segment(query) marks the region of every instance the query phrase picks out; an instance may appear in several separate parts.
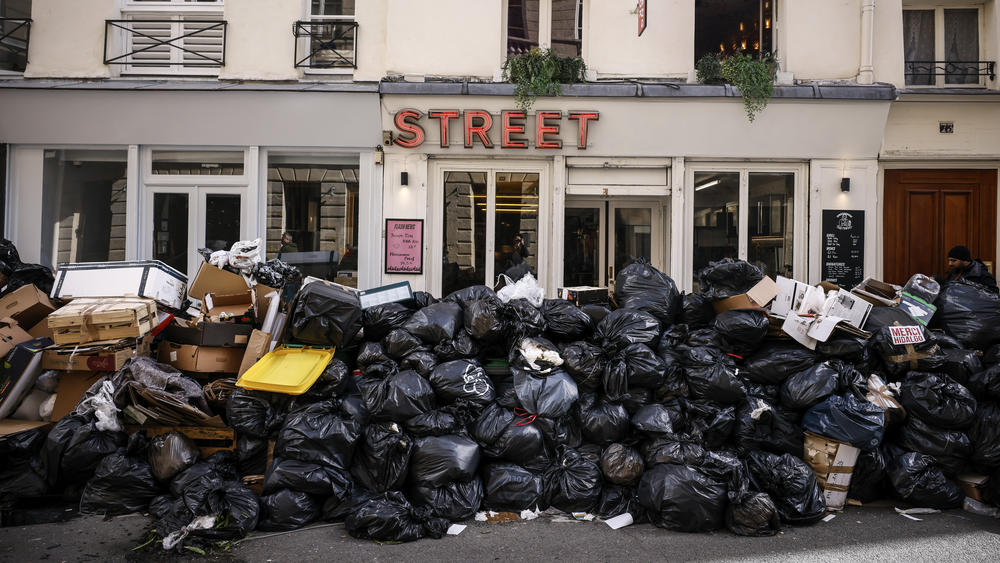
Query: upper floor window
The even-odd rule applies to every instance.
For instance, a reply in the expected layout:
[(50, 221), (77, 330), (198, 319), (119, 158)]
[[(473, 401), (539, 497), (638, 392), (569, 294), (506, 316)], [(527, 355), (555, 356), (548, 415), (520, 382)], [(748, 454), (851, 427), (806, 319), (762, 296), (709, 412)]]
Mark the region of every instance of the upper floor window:
[(28, 43), (31, 20), (31, 0), (0, 0), (0, 71), (24, 72), (27, 62)]
[(352, 69), (356, 67), (357, 32), (358, 26), (355, 20), (355, 0), (310, 0), (307, 21), (297, 22), (295, 28), (296, 45), (295, 66), (311, 69)]
[[(551, 48), (559, 57), (582, 57), (583, 21), (583, 0), (507, 0), (507, 55), (511, 56), (525, 53), (534, 47)], [(549, 18), (543, 18), (547, 10)]]
[(755, 56), (770, 53), (774, 50), (773, 33), (773, 26), (775, 10), (775, 0), (695, 0), (695, 61), (707, 54), (727, 55), (744, 52)]
[(936, 86), (981, 85), (991, 64), (982, 60), (980, 45), (980, 7), (954, 8), (938, 7), (903, 9), (903, 20), (905, 75), (905, 84), (916, 86)]
[(226, 23), (223, 19), (223, 0), (126, 0), (121, 20), (108, 20), (106, 30), (106, 64), (122, 65), (122, 73), (139, 74), (216, 75), (219, 68), (225, 64), (225, 43)]

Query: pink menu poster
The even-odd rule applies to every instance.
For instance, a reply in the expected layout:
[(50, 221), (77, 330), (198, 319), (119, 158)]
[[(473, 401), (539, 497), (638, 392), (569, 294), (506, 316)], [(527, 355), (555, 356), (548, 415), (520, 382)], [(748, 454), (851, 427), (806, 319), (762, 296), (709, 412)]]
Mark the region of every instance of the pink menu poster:
[(423, 219), (386, 219), (386, 232), (385, 273), (412, 274), (422, 274), (423, 258)]

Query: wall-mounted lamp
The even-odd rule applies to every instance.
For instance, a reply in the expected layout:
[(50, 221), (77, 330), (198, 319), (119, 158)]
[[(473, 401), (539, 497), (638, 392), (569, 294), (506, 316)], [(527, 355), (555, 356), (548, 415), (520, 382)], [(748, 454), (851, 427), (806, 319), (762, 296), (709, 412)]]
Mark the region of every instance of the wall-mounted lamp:
[(408, 184), (408, 172), (404, 171), (400, 172), (400, 185), (403, 186), (407, 186)]
[(840, 187), (841, 187), (842, 192), (849, 192), (850, 190), (850, 178), (848, 177), (844, 177), (841, 181)]

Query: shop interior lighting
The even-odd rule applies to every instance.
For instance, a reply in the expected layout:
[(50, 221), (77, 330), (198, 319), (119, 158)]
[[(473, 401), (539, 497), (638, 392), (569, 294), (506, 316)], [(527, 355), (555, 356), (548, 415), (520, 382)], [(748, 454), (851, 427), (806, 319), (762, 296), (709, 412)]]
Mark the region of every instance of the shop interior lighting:
[(695, 191), (700, 191), (716, 185), (720, 183), (721, 179), (717, 179), (704, 183), (695, 187)]

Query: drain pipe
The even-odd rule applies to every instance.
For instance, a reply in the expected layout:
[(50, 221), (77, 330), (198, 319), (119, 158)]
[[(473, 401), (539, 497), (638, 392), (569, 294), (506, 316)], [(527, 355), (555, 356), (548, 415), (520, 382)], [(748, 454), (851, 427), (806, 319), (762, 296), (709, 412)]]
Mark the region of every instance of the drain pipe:
[(873, 56), (874, 16), (875, 0), (862, 0), (861, 28), (861, 56), (859, 72), (857, 79), (858, 84), (870, 84), (874, 83)]

